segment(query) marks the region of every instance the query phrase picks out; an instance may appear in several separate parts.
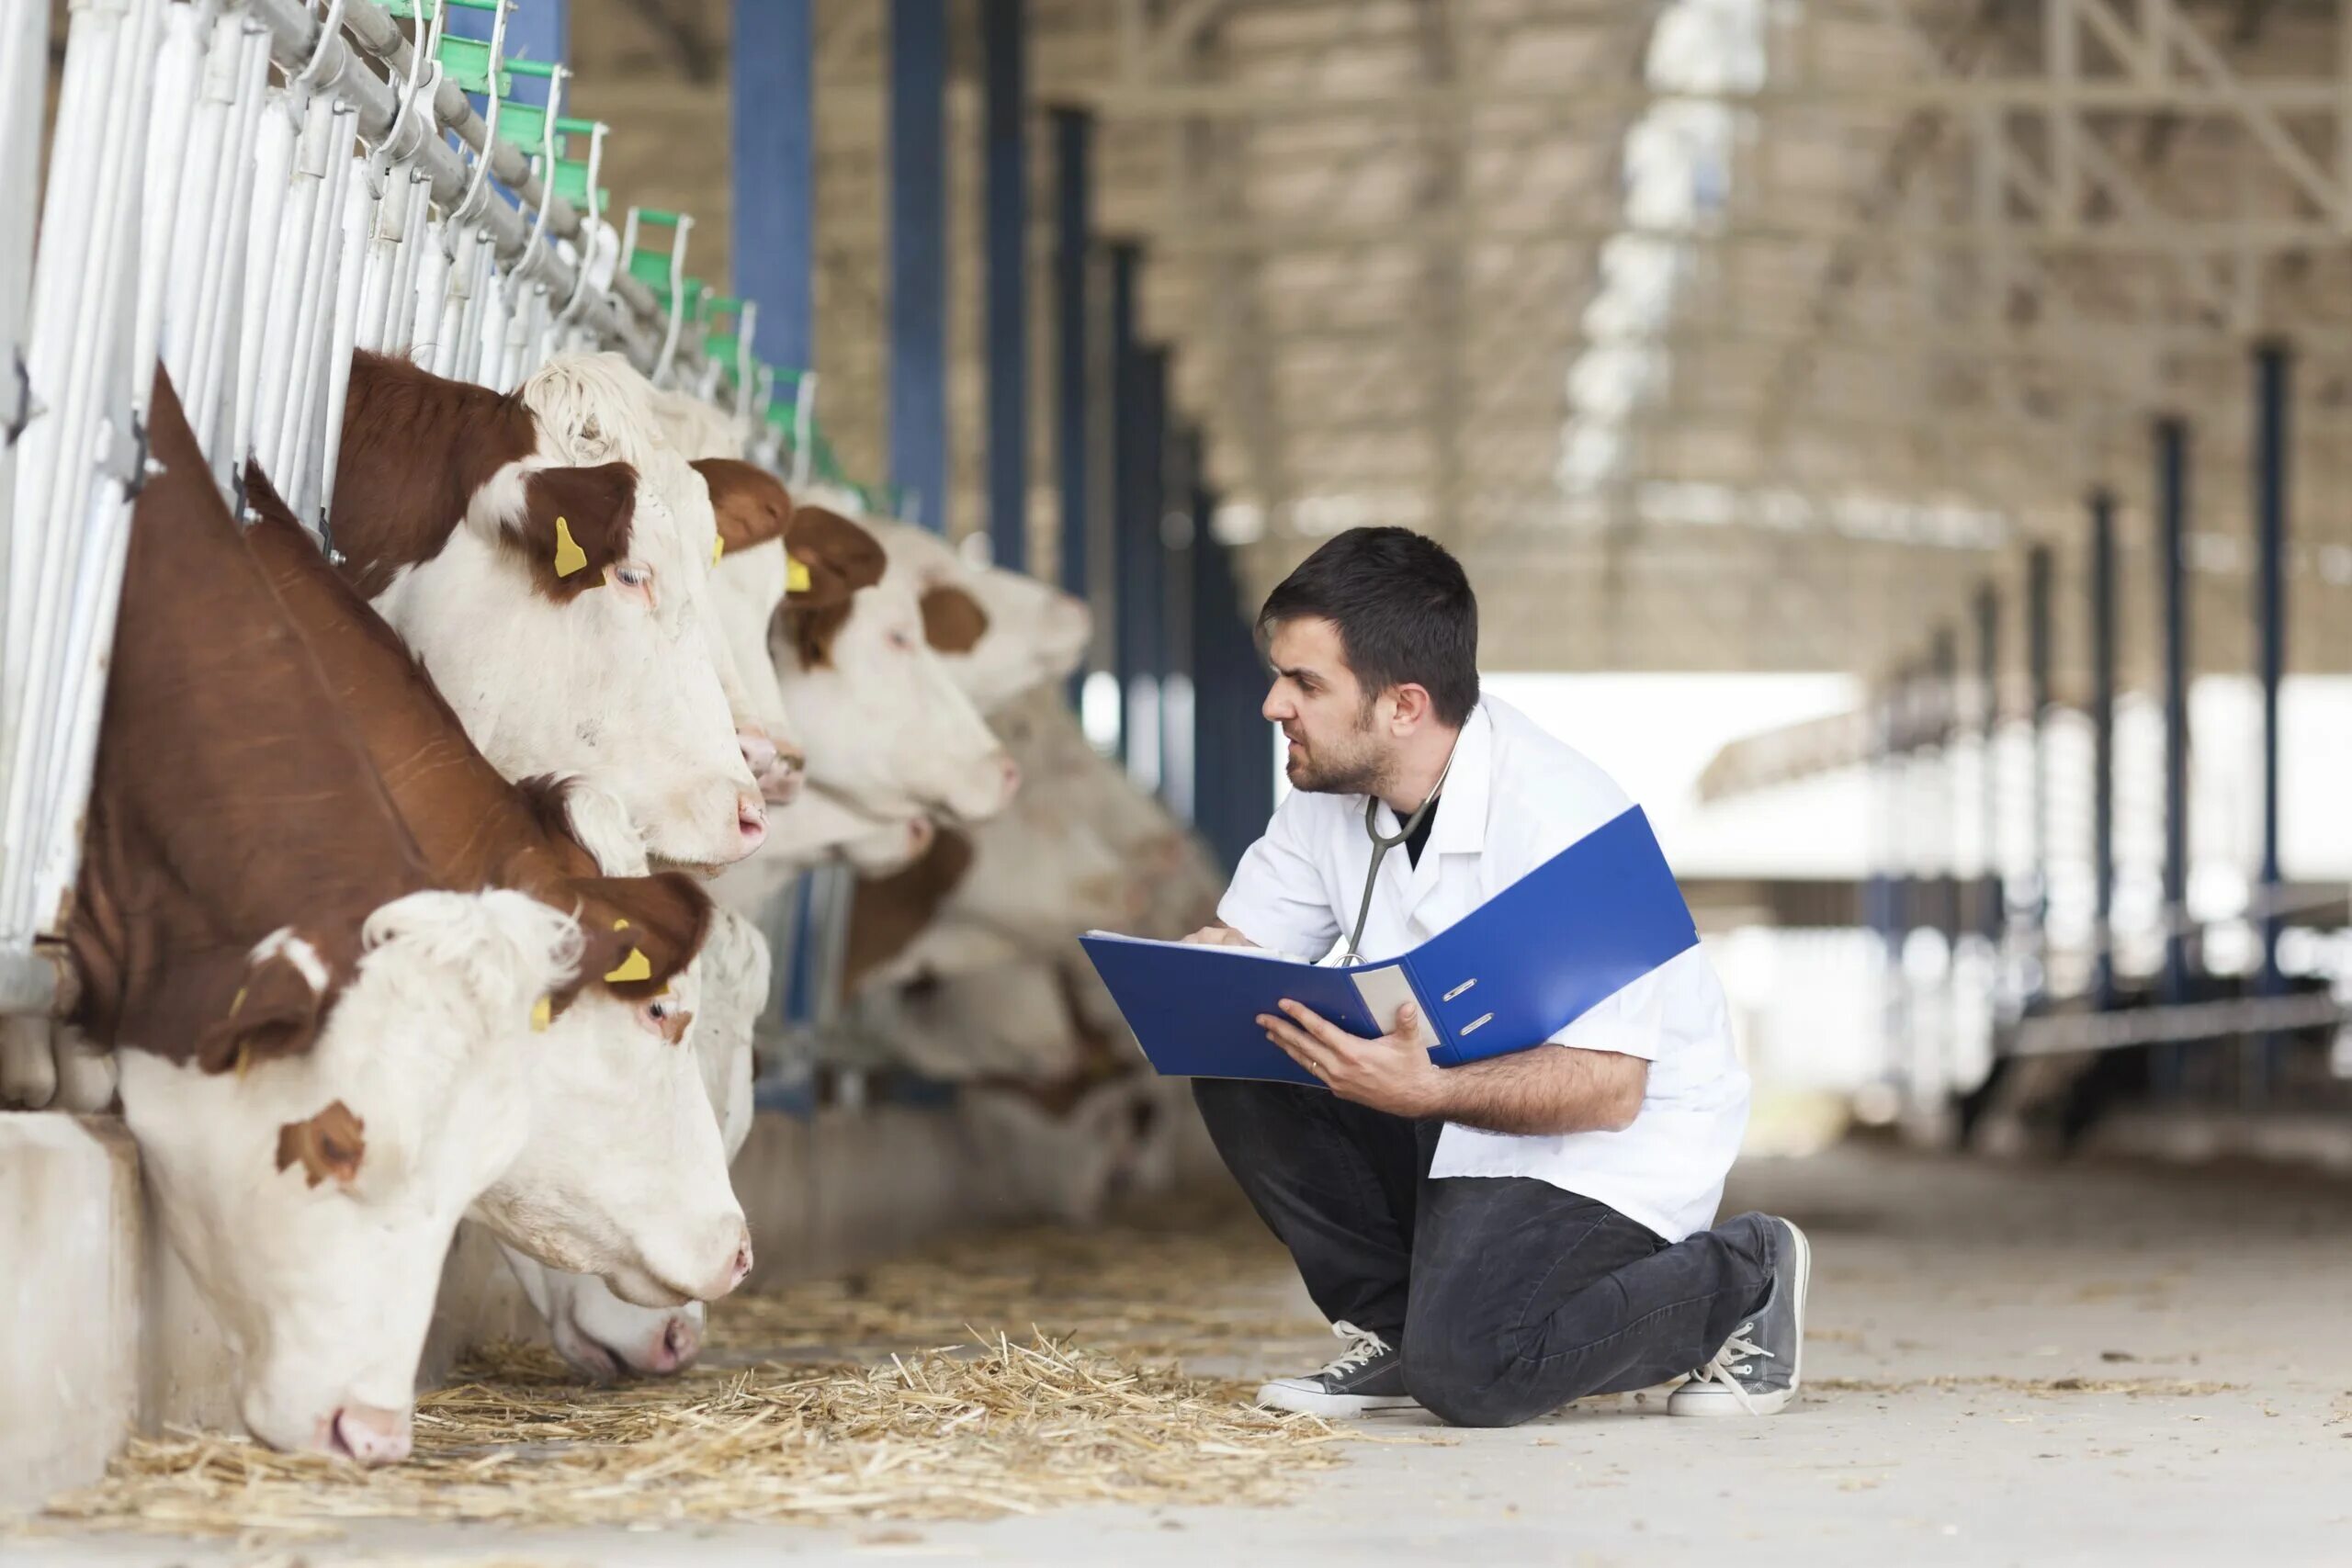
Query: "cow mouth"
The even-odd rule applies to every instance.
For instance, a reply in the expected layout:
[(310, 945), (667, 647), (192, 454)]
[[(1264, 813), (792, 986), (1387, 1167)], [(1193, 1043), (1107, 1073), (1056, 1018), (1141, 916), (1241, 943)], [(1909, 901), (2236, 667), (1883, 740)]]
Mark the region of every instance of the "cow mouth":
[(618, 1351), (571, 1325), (568, 1332), (559, 1337), (559, 1348), (567, 1361), (599, 1384), (610, 1383), (618, 1380), (628, 1369), (627, 1360)]

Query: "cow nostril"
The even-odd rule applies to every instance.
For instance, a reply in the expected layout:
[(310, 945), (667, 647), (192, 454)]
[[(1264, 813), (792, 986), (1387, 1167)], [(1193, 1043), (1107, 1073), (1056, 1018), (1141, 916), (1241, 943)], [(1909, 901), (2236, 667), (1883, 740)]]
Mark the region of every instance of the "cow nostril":
[(1003, 784), (1004, 797), (1009, 800), (1018, 789), (1022, 779), (1021, 771), (1017, 763), (1009, 758), (1004, 758), (1001, 763)]
[(412, 1445), (411, 1425), (405, 1414), (351, 1404), (338, 1410), (330, 1422), (331, 1452), (339, 1452), (366, 1465), (395, 1463), (408, 1457)]
[(764, 731), (755, 728), (744, 727), (738, 729), (739, 751), (755, 778), (774, 768), (778, 759), (779, 748)]
[(691, 1361), (698, 1351), (698, 1337), (692, 1325), (683, 1315), (673, 1315), (665, 1324), (660, 1342), (661, 1359), (665, 1368), (671, 1370), (682, 1369)]
[(739, 832), (753, 848), (763, 840), (766, 829), (764, 800), (757, 794), (742, 794), (738, 796), (737, 823)]
[(930, 820), (924, 817), (910, 819), (906, 826), (910, 845), (917, 852), (926, 849), (934, 838), (935, 830)]

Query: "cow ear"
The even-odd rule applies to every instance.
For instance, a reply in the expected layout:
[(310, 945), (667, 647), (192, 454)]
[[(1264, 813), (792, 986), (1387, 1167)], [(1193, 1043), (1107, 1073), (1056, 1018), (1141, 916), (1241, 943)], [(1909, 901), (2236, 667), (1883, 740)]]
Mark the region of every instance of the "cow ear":
[(587, 942), (581, 973), (624, 999), (643, 999), (660, 995), (699, 953), (712, 923), (713, 907), (708, 895), (693, 878), (678, 871), (640, 877), (575, 878), (570, 886), (581, 901), (580, 925)]
[(965, 589), (951, 584), (930, 587), (921, 597), (920, 605), (926, 643), (944, 655), (969, 653), (989, 629), (989, 618), (976, 598)]
[(876, 536), (843, 516), (823, 508), (805, 507), (796, 510), (786, 547), (793, 566), (785, 604), (794, 610), (828, 609), (846, 605), (856, 592), (880, 581), (888, 559)]
[(715, 513), (722, 555), (785, 537), (795, 514), (789, 491), (778, 479), (753, 464), (735, 459), (705, 458), (691, 464), (707, 483)]
[(338, 1099), (305, 1121), (280, 1125), (275, 1168), (283, 1171), (298, 1164), (302, 1168), (307, 1187), (315, 1188), (330, 1179), (345, 1186), (356, 1179), (365, 1154), (364, 1122)]
[(324, 974), (311, 972), (319, 962), (312, 956), (308, 966), (282, 946), (251, 961), (225, 1015), (203, 1029), (197, 1037), (194, 1058), (200, 1069), (212, 1074), (243, 1069), (259, 1061), (301, 1055), (311, 1047), (322, 1028), (329, 1003), (329, 990), (319, 983)]
[(611, 463), (591, 468), (562, 467), (531, 469), (524, 476), (525, 506), (500, 522), (502, 536), (527, 560), (536, 587), (544, 595), (562, 603), (605, 583), (607, 570), (628, 557), (638, 484), (636, 470), (626, 463)]

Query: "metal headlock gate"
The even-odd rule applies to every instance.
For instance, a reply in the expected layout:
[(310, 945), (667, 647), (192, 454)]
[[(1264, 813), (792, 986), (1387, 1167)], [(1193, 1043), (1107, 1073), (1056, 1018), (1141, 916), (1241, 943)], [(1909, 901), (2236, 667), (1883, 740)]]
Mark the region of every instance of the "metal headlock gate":
[[(219, 483), (232, 496), (250, 453), (324, 544), (350, 359), (355, 348), (402, 355), (437, 374), (509, 390), (560, 349), (616, 348), (657, 382), (719, 403), (753, 457), (799, 480), (841, 478), (814, 419), (814, 375), (761, 364), (752, 354), (753, 306), (717, 296), (684, 272), (689, 217), (631, 208), (618, 233), (599, 180), (608, 126), (563, 116), (564, 67), (505, 56), (505, 0), (73, 0), (39, 231), (31, 209), (48, 62), (49, 6), (10, 4), (0, 24), (0, 574), (6, 586), (0, 679), (0, 1013), (62, 1015), (74, 999), (58, 947), (74, 883), (133, 498), (143, 477), (145, 407), (156, 363), (167, 367)], [(839, 926), (846, 905), (838, 897), (798, 900), (797, 942)], [(487, 40), (447, 30), (453, 9), (488, 15)], [(544, 83), (544, 103), (516, 96), (516, 78)], [(800, 959), (838, 964), (838, 940)]]

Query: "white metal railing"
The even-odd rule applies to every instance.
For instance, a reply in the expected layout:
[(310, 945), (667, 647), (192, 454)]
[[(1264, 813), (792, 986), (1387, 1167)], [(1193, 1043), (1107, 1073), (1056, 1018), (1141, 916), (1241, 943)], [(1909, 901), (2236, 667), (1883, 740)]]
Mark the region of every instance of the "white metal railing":
[(156, 365), (167, 367), (219, 483), (230, 492), (249, 453), (323, 538), (352, 350), (403, 353), (445, 374), (508, 389), (559, 347), (608, 346), (682, 386), (715, 388), (699, 340), (621, 266), (617, 236), (596, 207), (604, 127), (591, 140), (587, 219), (551, 187), (562, 72), (548, 74), (549, 100), (526, 149), (500, 136), (503, 11), (493, 25), (485, 115), (436, 59), (440, 6), (413, 5), (413, 34), (372, 0), (73, 0), (38, 239), (32, 217), (50, 30), (45, 3), (0, 5), (0, 1012), (45, 1012), (66, 1003), (54, 953), (74, 882), (132, 501), (143, 473), (143, 419)]

